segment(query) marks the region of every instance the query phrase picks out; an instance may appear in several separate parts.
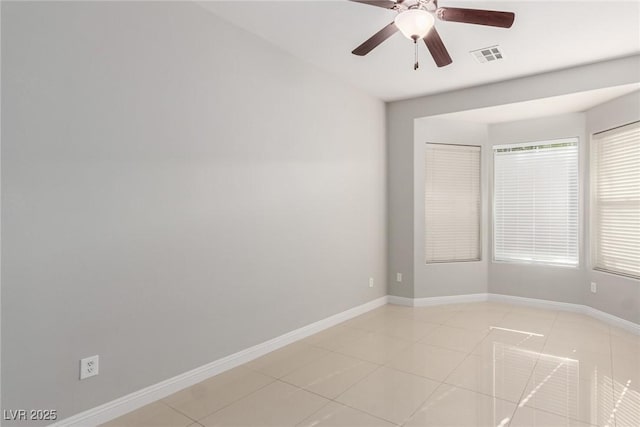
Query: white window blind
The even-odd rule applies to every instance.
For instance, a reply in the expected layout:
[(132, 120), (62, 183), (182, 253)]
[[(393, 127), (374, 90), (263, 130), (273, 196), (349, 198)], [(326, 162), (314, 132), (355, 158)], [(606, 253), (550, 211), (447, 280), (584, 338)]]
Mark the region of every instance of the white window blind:
[(480, 212), (481, 206), (480, 183), (480, 146), (471, 146), (426, 143), (425, 194), (425, 254), (427, 263), (480, 260)]
[(498, 261), (518, 261), (573, 266), (578, 265), (579, 252), (578, 245), (579, 212), (578, 191), (578, 147), (576, 138), (533, 143), (498, 146), (494, 147), (494, 259)]
[(611, 272), (640, 278), (640, 123), (635, 123), (594, 135), (592, 141), (592, 251), (595, 268)]

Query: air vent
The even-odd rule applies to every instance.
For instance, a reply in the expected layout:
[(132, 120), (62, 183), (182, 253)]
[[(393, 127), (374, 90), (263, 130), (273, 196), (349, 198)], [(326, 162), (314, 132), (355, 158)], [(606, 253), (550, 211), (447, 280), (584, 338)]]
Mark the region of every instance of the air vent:
[(496, 45), (471, 51), (470, 54), (475, 58), (478, 63), (483, 63), (492, 62), (504, 59), (503, 53), (498, 46)]

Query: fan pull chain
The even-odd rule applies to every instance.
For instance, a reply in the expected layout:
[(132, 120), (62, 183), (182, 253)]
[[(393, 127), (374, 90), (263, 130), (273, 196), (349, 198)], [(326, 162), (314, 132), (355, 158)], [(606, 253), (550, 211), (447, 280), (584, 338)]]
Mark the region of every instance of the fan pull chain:
[(415, 54), (415, 60), (414, 67), (414, 71), (418, 69), (419, 68), (418, 55), (418, 51), (417, 38), (414, 38)]

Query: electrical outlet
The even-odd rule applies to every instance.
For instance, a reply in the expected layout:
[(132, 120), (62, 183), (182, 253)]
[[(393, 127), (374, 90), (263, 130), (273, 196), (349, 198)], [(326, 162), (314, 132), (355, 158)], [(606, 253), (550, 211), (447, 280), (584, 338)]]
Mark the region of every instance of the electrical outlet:
[(597, 283), (595, 282), (591, 282), (590, 285), (590, 289), (592, 293), (596, 293), (597, 291)]
[(398, 273), (400, 272), (396, 273), (396, 281), (398, 282), (402, 282), (402, 273)]
[(88, 357), (80, 360), (80, 380), (82, 380), (94, 376), (98, 375), (99, 371), (99, 355), (93, 355), (95, 356)]
[(369, 287), (373, 287), (374, 285), (374, 278), (370, 277), (369, 280)]

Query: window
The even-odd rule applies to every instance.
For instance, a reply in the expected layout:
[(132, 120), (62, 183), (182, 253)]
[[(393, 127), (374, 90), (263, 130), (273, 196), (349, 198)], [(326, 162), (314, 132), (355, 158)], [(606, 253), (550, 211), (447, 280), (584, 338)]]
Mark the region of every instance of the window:
[(578, 184), (578, 153), (577, 138), (552, 141), (498, 146), (494, 147), (494, 260), (499, 261), (511, 261), (530, 262), (570, 266), (577, 266), (579, 257), (578, 240), (579, 219)]
[(480, 146), (470, 146), (427, 143), (426, 148), (425, 201), (425, 254), (427, 263), (462, 261), (476, 261), (480, 259), (480, 210), (481, 206), (480, 183)]
[(594, 269), (640, 278), (640, 123), (635, 123), (593, 135), (592, 144), (592, 249)]

